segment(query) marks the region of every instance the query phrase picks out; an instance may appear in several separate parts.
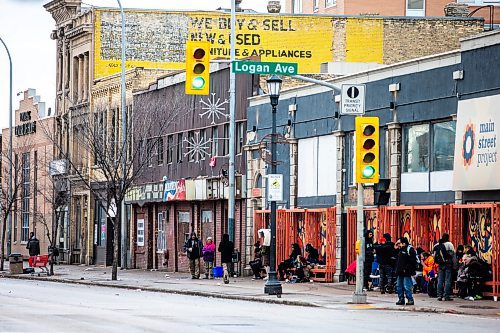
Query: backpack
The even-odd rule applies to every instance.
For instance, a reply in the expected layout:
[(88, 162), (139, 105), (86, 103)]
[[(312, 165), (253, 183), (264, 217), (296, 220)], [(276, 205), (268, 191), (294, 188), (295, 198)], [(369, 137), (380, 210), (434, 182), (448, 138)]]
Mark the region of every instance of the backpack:
[[(415, 264), (416, 270), (418, 270), (420, 266), (421, 262), (419, 256), (416, 252), (416, 250), (414, 250), (415, 252)], [(413, 247), (410, 245), (408, 245), (407, 249), (408, 255), (410, 255), (410, 251)]]
[(443, 244), (439, 244), (435, 247), (434, 252), (434, 257), (435, 261), (439, 266), (443, 266), (448, 265), (451, 261), (452, 260), (451, 256), (446, 249), (445, 245)]

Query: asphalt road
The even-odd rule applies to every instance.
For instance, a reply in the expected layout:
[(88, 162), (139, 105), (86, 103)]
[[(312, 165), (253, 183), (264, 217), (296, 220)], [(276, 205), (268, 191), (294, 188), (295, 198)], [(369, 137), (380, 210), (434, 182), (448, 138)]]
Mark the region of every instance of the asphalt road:
[(401, 333), (422, 332), (499, 332), (500, 319), (491, 318), (408, 312), (388, 312), (362, 309), (340, 310), (300, 307), (167, 294), (109, 288), (74, 285), (37, 281), (0, 279), (0, 332), (128, 332), (260, 332), (364, 332), (396, 332)]

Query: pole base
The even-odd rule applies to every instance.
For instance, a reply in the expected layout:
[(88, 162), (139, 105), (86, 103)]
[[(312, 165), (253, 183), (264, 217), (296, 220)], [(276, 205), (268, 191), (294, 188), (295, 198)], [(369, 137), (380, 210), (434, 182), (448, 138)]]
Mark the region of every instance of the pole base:
[(280, 282), (277, 278), (277, 275), (275, 271), (270, 271), (269, 274), (269, 278), (265, 285), (264, 292), (269, 295), (276, 295), (280, 296), (282, 293), (282, 286)]
[(271, 295), (275, 295), (280, 296), (282, 293), (282, 287), (280, 283), (279, 282), (276, 284), (268, 284), (266, 283), (264, 290), (265, 294)]
[(352, 303), (355, 304), (366, 304), (367, 302), (367, 294), (365, 293), (355, 293), (357, 292), (353, 293), (353, 298)]

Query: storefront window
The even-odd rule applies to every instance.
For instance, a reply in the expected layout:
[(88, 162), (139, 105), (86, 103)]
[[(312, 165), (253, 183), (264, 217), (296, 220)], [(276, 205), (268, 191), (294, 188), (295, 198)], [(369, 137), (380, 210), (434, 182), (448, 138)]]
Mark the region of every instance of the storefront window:
[(433, 137), (432, 154), (433, 160), (432, 171), (436, 171), (453, 170), (455, 141), (456, 123), (455, 121), (447, 121), (449, 122), (436, 123), (432, 125), (433, 131)]
[(403, 133), (404, 141), (404, 152), (403, 157), (404, 161), (403, 166), (403, 172), (411, 173), (414, 172), (429, 172), (429, 124), (419, 124), (421, 125), (408, 126), (404, 127)]

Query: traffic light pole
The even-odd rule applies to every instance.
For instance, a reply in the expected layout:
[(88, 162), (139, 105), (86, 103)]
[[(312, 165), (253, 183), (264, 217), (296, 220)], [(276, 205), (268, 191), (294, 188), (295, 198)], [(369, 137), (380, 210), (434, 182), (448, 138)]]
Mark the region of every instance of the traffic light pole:
[[(234, 242), (235, 230), (235, 126), (236, 128), (235, 119), (235, 110), (236, 76), (233, 70), (232, 64), (230, 67), (230, 87), (229, 91), (230, 95), (229, 142), (229, 189), (228, 212), (228, 232), (230, 240)], [(235, 60), (235, 39), (236, 35), (235, 31), (236, 11), (236, 0), (231, 0), (231, 20), (230, 57), (231, 65)]]
[(356, 289), (353, 295), (353, 299), (352, 303), (357, 304), (363, 304), (367, 303), (367, 294), (363, 291), (364, 273), (365, 247), (364, 226), (363, 205), (364, 191), (362, 183), (357, 183), (357, 232), (359, 244), (359, 252), (357, 256), (356, 269)]

